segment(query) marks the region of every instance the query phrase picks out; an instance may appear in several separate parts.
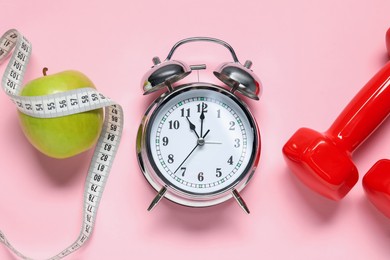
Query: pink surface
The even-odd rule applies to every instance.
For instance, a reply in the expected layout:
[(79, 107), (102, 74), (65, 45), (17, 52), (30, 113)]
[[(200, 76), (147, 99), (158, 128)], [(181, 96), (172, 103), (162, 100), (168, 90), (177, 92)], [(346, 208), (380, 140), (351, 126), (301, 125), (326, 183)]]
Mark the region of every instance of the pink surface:
[[(62, 1), (34, 1), (4, 0), (0, 3), (1, 15), (0, 34), (11, 28), (19, 29), (33, 44), (33, 54), (25, 81), (41, 76), (41, 67), (47, 66), (52, 73), (68, 69), (79, 69), (91, 78), (100, 91), (121, 104), (125, 113), (124, 135), (99, 210), (94, 233), (87, 245), (66, 259), (255, 259), (390, 259), (390, 221), (380, 214), (368, 201), (361, 185), (361, 178), (378, 159), (390, 157), (390, 124), (388, 119), (353, 156), (360, 173), (360, 180), (347, 197), (338, 203), (321, 198), (304, 187), (292, 176), (283, 159), (281, 149), (289, 137), (300, 127), (305, 126), (321, 131), (325, 130), (354, 95), (387, 60), (386, 48), (384, 40), (389, 24), (390, 1), (386, 0), (359, 1), (355, 0), (305, 1), (162, 1), (105, 1), (83, 2), (74, 0)], [(245, 215), (233, 200), (208, 209), (194, 209), (177, 206), (165, 200), (150, 214), (145, 210), (155, 194), (140, 172), (135, 155), (135, 141), (137, 126), (152, 97), (141, 96), (140, 80), (151, 65), (151, 58), (157, 54), (164, 59), (172, 45), (182, 38), (199, 35), (221, 38), (231, 44), (242, 62), (249, 58), (254, 62), (253, 69), (261, 78), (264, 88), (260, 102), (246, 100), (258, 120), (262, 137), (262, 156), (255, 177), (242, 194), (251, 210), (251, 215)], [(40, 258), (51, 256), (77, 239), (81, 223), (83, 187), (91, 152), (63, 161), (52, 160), (36, 152), (26, 140), (19, 127), (15, 107), (3, 92), (0, 96), (2, 148), (0, 154), (0, 229), (4, 231), (14, 246), (29, 256)], [(195, 45), (184, 48), (174, 55), (190, 64), (207, 63), (212, 67), (230, 59), (224, 49), (208, 44), (201, 48)], [(4, 246), (0, 246), (0, 259), (15, 259)], [(200, 79), (207, 80), (209, 75), (202, 73)], [(1, 75), (6, 67), (4, 63), (0, 68)]]

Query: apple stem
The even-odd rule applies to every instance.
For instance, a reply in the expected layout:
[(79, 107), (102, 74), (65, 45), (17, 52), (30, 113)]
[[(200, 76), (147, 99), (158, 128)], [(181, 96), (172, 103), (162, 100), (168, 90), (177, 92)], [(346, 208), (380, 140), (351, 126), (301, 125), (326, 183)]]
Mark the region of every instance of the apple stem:
[(46, 76), (47, 76), (47, 74), (48, 68), (46, 67), (44, 67), (42, 71), (43, 75)]

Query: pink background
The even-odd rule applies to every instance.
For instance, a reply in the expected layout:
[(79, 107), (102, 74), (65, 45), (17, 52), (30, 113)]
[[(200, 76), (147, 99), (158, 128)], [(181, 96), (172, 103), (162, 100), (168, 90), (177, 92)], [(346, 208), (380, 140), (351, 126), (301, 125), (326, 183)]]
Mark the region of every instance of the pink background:
[[(49, 74), (68, 69), (79, 69), (91, 78), (101, 92), (123, 105), (126, 120), (121, 144), (100, 207), (94, 232), (86, 246), (67, 259), (355, 259), (390, 259), (390, 221), (381, 215), (366, 199), (360, 181), (345, 199), (337, 203), (319, 197), (297, 182), (286, 166), (281, 153), (282, 146), (299, 127), (305, 126), (324, 131), (354, 95), (386, 61), (384, 35), (390, 24), (390, 0), (344, 0), (312, 1), (306, 0), (246, 1), (218, 0), (178, 1), (82, 1), (76, 0), (42, 1), (2, 0), (0, 4), (1, 16), (0, 33), (12, 28), (20, 30), (33, 44), (33, 54), (25, 81), (40, 77), (42, 67), (49, 67)], [(150, 214), (146, 210), (155, 193), (141, 174), (135, 155), (135, 141), (138, 124), (147, 106), (155, 96), (143, 96), (140, 87), (141, 78), (151, 65), (151, 58), (156, 55), (165, 58), (172, 45), (178, 40), (192, 36), (208, 36), (220, 38), (230, 43), (236, 51), (241, 63), (250, 58), (254, 63), (253, 68), (264, 84), (263, 94), (259, 102), (247, 100), (259, 123), (263, 143), (260, 164), (254, 179), (242, 194), (253, 213), (247, 217), (233, 200), (208, 209), (194, 209), (178, 206), (165, 200)], [(87, 169), (92, 152), (88, 152), (71, 159), (59, 161), (45, 157), (31, 147), (20, 130), (14, 106), (5, 94), (0, 94), (1, 119), (0, 186), (0, 228), (15, 246), (27, 255), (35, 258), (50, 257), (74, 241), (78, 236), (81, 223), (83, 187)], [(390, 122), (386, 121), (382, 126), (353, 156), (361, 176), (379, 159), (390, 157)], [(173, 56), (190, 64), (207, 63), (211, 68), (231, 59), (224, 48), (210, 44), (201, 46), (194, 44), (181, 49)], [(0, 259), (15, 259), (4, 246), (0, 246)], [(214, 80), (210, 74), (203, 72), (200, 80)], [(6, 67), (4, 63), (0, 68), (1, 75)]]

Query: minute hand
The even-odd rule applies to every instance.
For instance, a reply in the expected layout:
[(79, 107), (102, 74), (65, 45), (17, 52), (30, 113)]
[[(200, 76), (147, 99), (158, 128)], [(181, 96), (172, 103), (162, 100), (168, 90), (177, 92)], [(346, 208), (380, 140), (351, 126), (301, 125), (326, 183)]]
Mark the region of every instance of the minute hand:
[(203, 139), (204, 138), (203, 133), (203, 122), (205, 118), (204, 111), (204, 103), (200, 104), (202, 105), (202, 111), (200, 115), (201, 124), (201, 128), (200, 135)]

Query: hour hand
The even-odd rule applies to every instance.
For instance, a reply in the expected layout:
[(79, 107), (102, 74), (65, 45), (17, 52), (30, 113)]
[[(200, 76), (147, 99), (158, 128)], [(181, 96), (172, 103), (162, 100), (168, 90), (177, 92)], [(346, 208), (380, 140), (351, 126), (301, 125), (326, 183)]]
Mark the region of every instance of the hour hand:
[(197, 132), (196, 129), (195, 125), (189, 120), (188, 115), (186, 118), (189, 123), (189, 126), (192, 131), (194, 131), (194, 132), (198, 138), (199, 140), (200, 137)]

